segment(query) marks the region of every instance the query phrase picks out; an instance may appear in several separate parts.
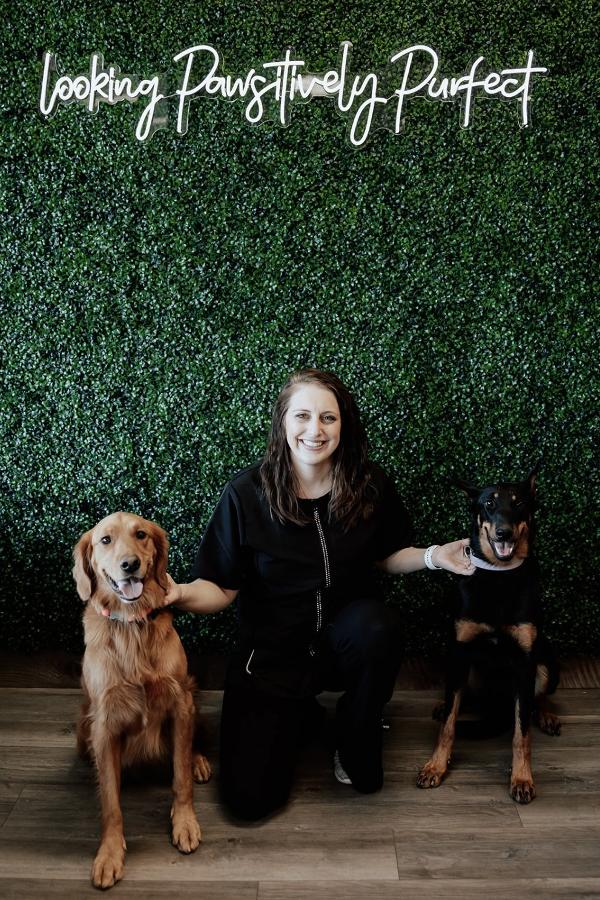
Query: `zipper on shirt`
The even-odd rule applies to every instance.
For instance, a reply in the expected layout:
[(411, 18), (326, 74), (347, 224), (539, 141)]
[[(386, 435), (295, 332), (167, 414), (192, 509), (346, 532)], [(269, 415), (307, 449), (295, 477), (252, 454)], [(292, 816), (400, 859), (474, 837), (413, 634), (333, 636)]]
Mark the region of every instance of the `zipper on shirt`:
[(322, 619), (322, 600), (321, 591), (318, 590), (316, 593), (317, 605), (317, 632), (321, 631)]
[[(317, 614), (316, 621), (316, 630), (317, 636), (321, 630), (322, 620), (322, 598), (321, 591), (317, 589), (316, 594), (316, 610)], [(316, 649), (314, 643), (310, 645), (309, 650), (310, 655), (314, 657), (316, 653)]]
[[(313, 509), (314, 518), (318, 533), (322, 551), (323, 557), (325, 576), (325, 586), (329, 587), (331, 583), (330, 569), (328, 552), (323, 529), (319, 514), (318, 508), (316, 505)], [(318, 634), (322, 626), (322, 594), (320, 590), (316, 591), (316, 610), (317, 614), (316, 629)], [(312, 656), (315, 653), (314, 648), (311, 647), (310, 651)]]
[(331, 583), (329, 560), (326, 542), (317, 506), (315, 506), (313, 510), (314, 517), (318, 532), (322, 550), (324, 563), (325, 575), (325, 583), (326, 587), (329, 587)]

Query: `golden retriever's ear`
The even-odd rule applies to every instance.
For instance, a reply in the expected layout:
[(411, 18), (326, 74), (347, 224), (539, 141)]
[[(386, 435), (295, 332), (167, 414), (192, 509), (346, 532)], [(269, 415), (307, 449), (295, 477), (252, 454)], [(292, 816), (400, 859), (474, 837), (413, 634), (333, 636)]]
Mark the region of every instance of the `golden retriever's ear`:
[(87, 602), (94, 594), (97, 586), (96, 578), (91, 560), (92, 546), (91, 542), (92, 530), (83, 534), (73, 551), (74, 565), (72, 573), (75, 581), (78, 594), (83, 602)]
[(167, 582), (166, 577), (168, 557), (169, 541), (166, 532), (159, 526), (154, 523), (148, 523), (150, 534), (154, 543), (155, 550), (154, 571), (155, 578), (159, 585), (163, 590), (167, 590)]

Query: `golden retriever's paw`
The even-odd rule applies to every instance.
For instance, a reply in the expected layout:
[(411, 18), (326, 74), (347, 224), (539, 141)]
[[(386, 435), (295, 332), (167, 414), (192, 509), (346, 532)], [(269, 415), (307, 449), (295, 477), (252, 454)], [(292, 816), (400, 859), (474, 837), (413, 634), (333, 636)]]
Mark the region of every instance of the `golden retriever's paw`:
[(192, 775), (194, 780), (198, 783), (203, 783), (208, 782), (212, 774), (212, 770), (210, 764), (205, 756), (199, 753), (194, 753), (192, 761)]
[(173, 843), (181, 853), (193, 853), (202, 839), (202, 833), (198, 824), (198, 820), (192, 811), (192, 813), (183, 813), (173, 816), (173, 834), (172, 839)]
[(422, 768), (417, 777), (416, 783), (419, 788), (432, 788), (440, 785), (447, 770), (438, 766), (431, 760), (422, 767)]
[(535, 799), (536, 793), (534, 783), (529, 779), (516, 779), (511, 779), (510, 794), (513, 800), (521, 804), (527, 804)]
[(94, 887), (102, 889), (106, 889), (111, 887), (123, 877), (124, 867), (124, 848), (117, 843), (112, 842), (101, 844), (92, 867), (91, 878)]

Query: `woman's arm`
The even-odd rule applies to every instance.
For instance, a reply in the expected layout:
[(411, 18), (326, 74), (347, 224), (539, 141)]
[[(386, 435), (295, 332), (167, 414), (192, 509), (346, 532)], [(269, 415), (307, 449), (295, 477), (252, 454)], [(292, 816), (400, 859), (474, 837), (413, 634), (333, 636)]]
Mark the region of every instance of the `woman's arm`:
[[(436, 547), (431, 554), (431, 560), (434, 565), (456, 574), (465, 575), (471, 575), (475, 570), (469, 556), (465, 554), (465, 547), (469, 546), (469, 539), (462, 539)], [(405, 574), (426, 568), (425, 557), (425, 549), (408, 547), (395, 552), (377, 563), (378, 567), (390, 574)]]
[(234, 601), (238, 594), (238, 590), (223, 589), (213, 582), (202, 579), (197, 579), (190, 583), (176, 584), (167, 572), (168, 588), (164, 600), (164, 606), (173, 604), (182, 611), (206, 614), (218, 612), (224, 609)]

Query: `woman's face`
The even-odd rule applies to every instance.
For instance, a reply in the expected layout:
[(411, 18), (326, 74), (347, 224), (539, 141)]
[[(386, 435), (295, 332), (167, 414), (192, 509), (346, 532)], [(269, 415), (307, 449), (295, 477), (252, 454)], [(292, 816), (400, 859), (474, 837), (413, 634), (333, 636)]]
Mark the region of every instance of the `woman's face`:
[(321, 465), (327, 461), (330, 466), (332, 457), (340, 442), (341, 426), (341, 417), (337, 400), (333, 392), (322, 386), (310, 383), (299, 386), (292, 395), (285, 418), (286, 439), (291, 451), (294, 466), (302, 469), (307, 466)]

